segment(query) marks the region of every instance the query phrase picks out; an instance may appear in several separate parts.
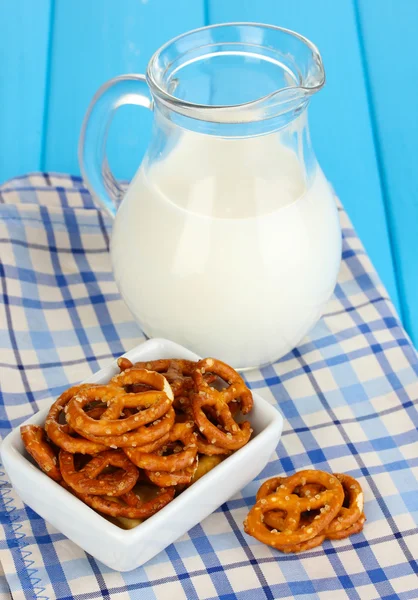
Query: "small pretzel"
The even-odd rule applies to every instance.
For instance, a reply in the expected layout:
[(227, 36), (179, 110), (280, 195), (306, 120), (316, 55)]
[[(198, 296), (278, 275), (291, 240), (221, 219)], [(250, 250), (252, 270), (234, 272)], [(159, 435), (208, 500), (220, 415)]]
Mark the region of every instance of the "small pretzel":
[(180, 359), (157, 359), (159, 360), (140, 362), (134, 363), (133, 368), (146, 369), (163, 374), (164, 376), (170, 384), (173, 391), (174, 397), (176, 397), (186, 389), (190, 389), (193, 385), (191, 378), (192, 373), (196, 363), (188, 360)]
[[(113, 378), (108, 385), (83, 390), (70, 401), (67, 408), (67, 422), (76, 430), (84, 434), (88, 433), (97, 436), (120, 435), (156, 420), (165, 414), (171, 405), (173, 398), (171, 389), (164, 377), (158, 374), (144, 370), (136, 370), (132, 369), (121, 373)], [(82, 409), (94, 400), (100, 400), (107, 404), (108, 408), (98, 420), (91, 417)], [(129, 393), (123, 393), (123, 387), (135, 383), (141, 383), (153, 386), (158, 391), (151, 391), (133, 394)], [(124, 418), (120, 418), (125, 407), (135, 408), (148, 407), (139, 412)]]
[[(252, 392), (249, 390), (241, 376), (231, 367), (221, 361), (211, 358), (206, 358), (198, 362), (193, 372), (193, 378), (197, 391), (216, 398), (220, 402), (227, 404), (231, 402), (239, 400), (241, 407), (241, 413), (246, 414), (252, 410), (253, 404)], [(225, 389), (217, 390), (210, 386), (206, 378), (209, 374), (216, 375), (229, 385)]]
[(308, 498), (317, 494), (325, 490), (324, 489), (320, 484), (309, 483), (311, 484), (307, 484), (299, 486), (295, 488), (295, 492), (298, 496), (302, 497), (306, 497)]
[[(95, 510), (103, 514), (114, 517), (123, 517), (131, 519), (144, 519), (153, 515), (169, 503), (173, 499), (175, 492), (175, 488), (161, 489), (153, 499), (143, 501), (132, 491), (118, 497), (110, 497), (99, 495), (80, 494), (71, 488), (62, 480), (61, 484), (66, 490), (76, 496), (86, 504)], [(135, 494), (136, 500), (133, 497)]]
[[(271, 484), (265, 483), (263, 492), (270, 491), (269, 486), (276, 486), (276, 490), (265, 497), (261, 497), (250, 511), (244, 525), (246, 533), (269, 545), (279, 549), (288, 546), (295, 546), (313, 539), (321, 533), (338, 513), (342, 506), (344, 499), (344, 491), (340, 482), (336, 477), (321, 471), (305, 470), (283, 479), (275, 478)], [(277, 510), (284, 511), (282, 530), (274, 529), (270, 530), (264, 520), (266, 513)], [(300, 498), (294, 492), (297, 487), (308, 484), (320, 484), (325, 489), (311, 497)], [(308, 525), (301, 523), (301, 513), (322, 509)]]
[(197, 454), (193, 463), (193, 464), (180, 471), (174, 472), (155, 471), (145, 470), (145, 473), (152, 483), (160, 487), (167, 487), (188, 484), (191, 482), (198, 467), (198, 456)]
[[(175, 492), (174, 488), (163, 489), (162, 487), (160, 492), (154, 499), (143, 502), (132, 491), (118, 498), (123, 502), (117, 502), (105, 496), (85, 495), (79, 496), (87, 505), (104, 514), (115, 517), (122, 517), (136, 519), (140, 518), (142, 519), (150, 517), (156, 513), (169, 503), (173, 499)], [(136, 501), (132, 502), (135, 495)]]
[[(137, 481), (139, 474), (138, 470), (131, 462), (122, 451), (107, 450), (93, 457), (84, 467), (79, 470), (75, 470), (74, 458), (73, 454), (61, 450), (59, 456), (60, 467), (63, 479), (72, 489), (81, 494), (86, 494), (116, 496), (122, 495), (130, 491)], [(118, 471), (103, 474), (103, 472), (109, 466), (117, 467)]]
[[(265, 481), (260, 487), (256, 495), (256, 501), (260, 501), (276, 491), (286, 478), (284, 477), (275, 477)], [(263, 521), (270, 527), (282, 531), (285, 529), (284, 521), (286, 514), (286, 510), (276, 510), (265, 513)], [(298, 490), (298, 487), (295, 488), (295, 494)]]
[(313, 538), (301, 543), (293, 545), (280, 547), (275, 548), (285, 553), (298, 553), (309, 550), (313, 549), (318, 546), (322, 544), (325, 539), (325, 535), (319, 534), (321, 535), (316, 536)]
[(184, 447), (178, 453), (174, 447), (174, 453), (168, 456), (164, 456), (163, 452), (167, 447), (160, 448), (156, 453), (145, 452), (139, 448), (125, 448), (125, 452), (134, 464), (140, 468), (150, 471), (166, 471), (171, 473), (176, 472), (191, 466), (194, 462), (197, 452), (197, 446), (193, 432), (194, 423), (190, 422), (180, 423), (175, 424), (169, 435), (168, 447), (172, 446), (174, 442), (181, 441)]
[[(347, 528), (340, 531), (328, 531), (327, 529), (326, 535), (327, 539), (336, 540), (344, 539), (354, 534), (361, 532), (363, 529), (364, 524), (366, 520), (364, 513), (362, 513), (357, 521)], [(334, 523), (335, 519), (331, 524), (332, 525)]]
[(27, 425), (20, 428), (21, 437), (24, 445), (27, 451), (43, 471), (50, 477), (56, 481), (60, 481), (62, 479), (60, 471), (57, 465), (57, 459), (54, 451), (47, 441), (45, 432), (42, 427), (35, 425)]
[(108, 449), (102, 442), (95, 442), (80, 438), (71, 437), (69, 425), (59, 423), (59, 419), (61, 414), (70, 400), (80, 392), (93, 387), (93, 384), (83, 384), (72, 387), (62, 393), (50, 408), (45, 424), (45, 430), (50, 440), (58, 447), (68, 452), (93, 455)]
[(198, 453), (204, 455), (208, 456), (223, 455), (227, 455), (231, 454), (231, 450), (224, 448), (208, 442), (203, 436), (199, 433), (196, 438)]
[[(235, 450), (243, 446), (249, 441), (252, 431), (249, 422), (236, 423), (231, 413), (229, 403), (240, 401), (242, 413), (248, 413), (253, 405), (252, 395), (239, 375), (230, 367), (224, 363), (211, 358), (200, 360), (195, 369), (193, 375), (196, 391), (192, 403), (194, 419), (201, 433), (210, 444), (230, 450)], [(226, 389), (217, 390), (209, 385), (203, 376), (208, 372), (213, 373), (224, 380), (228, 385)], [(221, 428), (211, 421), (209, 417), (218, 420)], [(205, 408), (208, 414), (204, 413)]]
[[(176, 395), (173, 402), (173, 406), (178, 413), (177, 417), (179, 418), (185, 414), (189, 418), (193, 418), (192, 405), (192, 401), (194, 393), (193, 388), (189, 388), (191, 389), (186, 389), (180, 393)], [(192, 386), (193, 386), (193, 381), (190, 379)]]
[(161, 437), (152, 442), (136, 448), (124, 448), (124, 450), (138, 450), (138, 452), (149, 453), (153, 453), (157, 451), (169, 441), (170, 431)]
[(133, 367), (133, 364), (128, 358), (124, 357), (120, 357), (117, 359), (117, 363), (120, 370), (120, 372), (124, 371)]
[[(214, 395), (206, 395), (203, 391), (193, 397), (193, 415), (200, 432), (206, 439), (210, 443), (216, 446), (224, 448), (228, 450), (235, 450), (240, 448), (248, 442), (251, 436), (252, 430), (249, 422), (247, 421), (238, 424), (231, 415), (228, 405)], [(210, 407), (215, 406), (217, 417), (223, 429), (219, 429), (216, 425), (211, 422), (204, 412), (203, 408), (208, 406)]]
[[(283, 531), (286, 527), (284, 522), (284, 518), (286, 515), (286, 511), (274, 510), (275, 511), (270, 511), (264, 515), (264, 522), (270, 527)], [(259, 489), (256, 496), (257, 501), (276, 491), (286, 478), (277, 477), (267, 480)], [(297, 496), (309, 498), (314, 496), (325, 489), (322, 485), (315, 483), (305, 483), (295, 488), (294, 492)], [(312, 520), (302, 519), (303, 524), (307, 525)]]
[[(320, 534), (306, 541), (299, 544), (283, 546), (279, 546), (275, 547), (282, 552), (287, 553), (297, 553), (310, 550), (322, 544), (326, 537), (323, 531)], [(276, 524), (279, 531), (283, 531), (285, 511), (269, 511), (265, 516), (264, 522), (270, 527), (276, 528)], [(320, 511), (316, 510), (312, 510), (301, 515), (300, 524), (306, 528), (314, 522)], [(310, 488), (317, 493), (324, 490), (323, 486), (320, 486), (316, 484), (305, 484), (307, 485), (295, 488), (295, 494), (297, 490), (299, 496), (303, 497), (303, 488)]]
[(138, 447), (154, 443), (169, 432), (174, 425), (175, 417), (174, 408), (170, 407), (163, 417), (148, 425), (144, 425), (133, 431), (120, 435), (115, 435), (95, 436), (77, 428), (74, 429), (81, 435), (94, 442), (101, 442), (111, 448), (119, 448)]
[[(335, 518), (326, 529), (325, 533), (327, 537), (334, 535), (334, 539), (343, 539), (340, 537), (336, 538), (334, 534), (339, 534), (343, 531), (346, 530), (358, 522), (363, 513), (364, 503), (364, 499), (362, 489), (359, 483), (349, 475), (336, 473), (334, 475), (340, 482), (343, 488), (345, 496), (343, 505)], [(348, 537), (352, 533), (348, 533), (342, 537)], [(347, 503), (347, 507), (343, 506)]]

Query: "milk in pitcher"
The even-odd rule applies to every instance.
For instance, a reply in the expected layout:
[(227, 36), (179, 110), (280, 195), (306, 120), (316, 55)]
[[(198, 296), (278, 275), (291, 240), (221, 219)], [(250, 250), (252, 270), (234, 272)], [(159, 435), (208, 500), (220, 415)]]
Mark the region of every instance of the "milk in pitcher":
[(308, 177), (294, 151), (282, 144), (277, 133), (240, 139), (200, 135), (184, 130), (168, 154), (149, 164), (145, 161), (132, 183), (117, 214), (112, 237), (112, 259), (119, 289), (148, 337), (166, 337), (191, 349), (203, 356), (215, 356), (238, 368), (248, 368), (273, 361), (293, 349), (319, 317), (334, 288), (341, 255), (341, 240), (334, 196), (319, 166), (314, 164)]

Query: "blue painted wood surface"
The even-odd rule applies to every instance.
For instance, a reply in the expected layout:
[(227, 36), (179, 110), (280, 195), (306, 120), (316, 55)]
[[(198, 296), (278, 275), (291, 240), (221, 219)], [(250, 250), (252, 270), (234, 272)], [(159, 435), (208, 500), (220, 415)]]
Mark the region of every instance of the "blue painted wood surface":
[(45, 109), (51, 18), (51, 0), (16, 0), (0, 0), (0, 22), (1, 26), (0, 43), (0, 182), (12, 176), (41, 168), (43, 150)]
[[(164, 42), (185, 31), (202, 26), (204, 22), (203, 2), (191, 0), (159, 0), (125, 0), (119, 3), (112, 0), (71, 0), (71, 2), (55, 2), (51, 56), (48, 115), (45, 136), (45, 156), (44, 169), (78, 173), (77, 144), (83, 117), (94, 94), (105, 81), (119, 74), (132, 72), (143, 73), (151, 56)], [(109, 161), (117, 176), (127, 179), (134, 174), (150, 138), (151, 112), (133, 107), (123, 107), (116, 116), (111, 128), (109, 143)]]
[(416, 98), (418, 75), (418, 2), (403, 0), (396, 2), (392, 0), (359, 0), (359, 25), (364, 51), (364, 56), (375, 130), (375, 142), (379, 158), (384, 195), (402, 313), (403, 323), (418, 347), (418, 119)]
[[(267, 22), (297, 30), (311, 38), (320, 48), (327, 71), (327, 87), (313, 100), (310, 110), (312, 137), (321, 164), (345, 205), (368, 252), (398, 309), (411, 336), (418, 344), (418, 192), (417, 147), (418, 121), (413, 111), (414, 99), (412, 82), (417, 80), (418, 53), (415, 33), (418, 27), (418, 3), (411, 0), (268, 0), (125, 0), (71, 0), (1, 0), (0, 5), (1, 23), (7, 23), (0, 38), (0, 90), (2, 101), (0, 112), (0, 181), (31, 170), (53, 170), (78, 173), (77, 144), (82, 119), (92, 95), (103, 82), (119, 73), (143, 72), (150, 56), (163, 42), (184, 31), (210, 23), (242, 20)], [(110, 162), (119, 177), (130, 177), (136, 169), (149, 139), (151, 115), (134, 107), (123, 107), (112, 125), (110, 136)]]

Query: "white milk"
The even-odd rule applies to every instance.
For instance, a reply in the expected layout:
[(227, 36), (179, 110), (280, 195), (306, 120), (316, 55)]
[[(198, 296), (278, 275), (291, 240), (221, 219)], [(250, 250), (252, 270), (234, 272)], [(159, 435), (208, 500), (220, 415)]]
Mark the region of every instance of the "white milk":
[(236, 140), (186, 133), (166, 157), (140, 170), (131, 185), (116, 218), (112, 240), (112, 258), (116, 281), (125, 300), (147, 335), (151, 337), (165, 337), (184, 345), (201, 355), (220, 358), (236, 367), (248, 367), (268, 363), (285, 354), (295, 346), (317, 320), (334, 287), (340, 260), (341, 243), (337, 212), (333, 195), (319, 166), (308, 189), (295, 154), (280, 144), (276, 135)]

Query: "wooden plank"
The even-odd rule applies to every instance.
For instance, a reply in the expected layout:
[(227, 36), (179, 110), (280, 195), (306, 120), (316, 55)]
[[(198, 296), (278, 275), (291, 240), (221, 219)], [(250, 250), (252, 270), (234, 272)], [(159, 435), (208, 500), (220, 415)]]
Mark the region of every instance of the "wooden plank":
[[(179, 33), (204, 25), (204, 11), (203, 0), (177, 0), (175, 6), (171, 0), (125, 0), (119, 3), (112, 0), (73, 0), (69, 2), (56, 2), (53, 37), (49, 103), (44, 169), (78, 173), (77, 147), (79, 134), (83, 118), (92, 97), (100, 85), (110, 78), (120, 74), (132, 72), (143, 73), (150, 57), (159, 46)], [(143, 153), (149, 141), (152, 116), (148, 111), (134, 107), (122, 107), (112, 125), (109, 142), (110, 163), (117, 176), (127, 178), (132, 176), (139, 164)]]
[(50, 0), (1, 0), (0, 5), (0, 21), (2, 25), (0, 40), (0, 95), (1, 99), (0, 122), (0, 183), (13, 176), (40, 168), (43, 130), (45, 90), (47, 80), (50, 19), (51, 4)]
[(418, 3), (405, 0), (359, 0), (359, 21), (364, 47), (376, 128), (379, 153), (385, 190), (385, 197), (390, 226), (390, 231), (401, 295), (404, 323), (417, 346), (418, 342), (418, 145), (418, 121), (416, 113), (416, 91), (418, 76), (417, 32), (418, 28)]
[(228, 0), (209, 0), (209, 15), (211, 23), (234, 21), (254, 21), (268, 23), (293, 29), (305, 35), (318, 45), (322, 55), (327, 73), (327, 86), (311, 103), (310, 112), (312, 138), (320, 163), (344, 204), (378, 272), (394, 302), (398, 305), (398, 295), (389, 239), (375, 147), (356, 21), (356, 16), (351, 0), (293, 0), (289, 2), (274, 0)]

